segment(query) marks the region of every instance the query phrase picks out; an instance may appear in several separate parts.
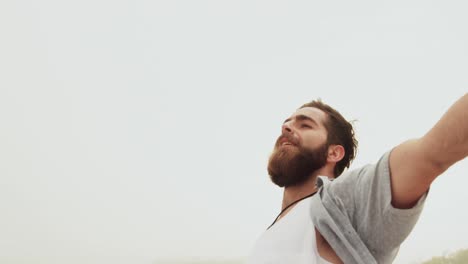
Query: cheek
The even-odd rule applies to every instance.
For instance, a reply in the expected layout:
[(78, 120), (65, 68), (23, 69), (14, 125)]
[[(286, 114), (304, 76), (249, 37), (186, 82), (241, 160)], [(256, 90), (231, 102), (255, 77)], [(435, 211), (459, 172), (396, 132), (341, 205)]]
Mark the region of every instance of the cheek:
[(302, 146), (310, 149), (314, 149), (319, 146), (320, 146), (326, 142), (326, 138), (324, 135), (317, 133), (309, 133), (307, 134), (302, 136), (302, 137), (300, 141)]

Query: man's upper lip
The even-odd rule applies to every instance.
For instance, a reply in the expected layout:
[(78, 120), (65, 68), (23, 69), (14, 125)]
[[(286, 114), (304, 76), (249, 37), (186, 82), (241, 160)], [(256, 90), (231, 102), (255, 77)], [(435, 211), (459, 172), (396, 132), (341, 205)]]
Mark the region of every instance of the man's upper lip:
[(284, 145), (282, 144), (287, 143), (294, 145), (296, 145), (294, 143), (289, 140), (287, 140), (289, 139), (285, 137), (280, 140), (280, 145)]

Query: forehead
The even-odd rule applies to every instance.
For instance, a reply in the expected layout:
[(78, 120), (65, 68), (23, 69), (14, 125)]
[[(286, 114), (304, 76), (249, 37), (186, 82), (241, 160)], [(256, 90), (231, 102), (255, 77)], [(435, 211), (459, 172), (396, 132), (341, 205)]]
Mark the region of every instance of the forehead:
[(314, 107), (306, 107), (296, 110), (291, 116), (291, 118), (295, 118), (293, 117), (300, 115), (304, 115), (311, 118), (321, 125), (324, 125), (325, 121), (326, 121), (327, 117), (326, 113), (319, 109)]

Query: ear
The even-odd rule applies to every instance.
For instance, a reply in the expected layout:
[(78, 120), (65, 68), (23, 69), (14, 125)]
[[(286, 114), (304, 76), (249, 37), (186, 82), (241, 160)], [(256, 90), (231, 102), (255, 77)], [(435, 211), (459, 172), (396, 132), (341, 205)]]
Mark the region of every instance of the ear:
[(336, 163), (340, 161), (344, 157), (345, 153), (344, 147), (341, 145), (330, 145), (328, 148), (328, 152), (327, 161)]

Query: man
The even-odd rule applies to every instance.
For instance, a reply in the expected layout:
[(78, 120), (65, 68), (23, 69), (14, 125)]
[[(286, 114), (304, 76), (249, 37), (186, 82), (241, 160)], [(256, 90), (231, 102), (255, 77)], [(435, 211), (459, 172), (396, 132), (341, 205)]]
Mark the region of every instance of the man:
[(425, 136), (404, 142), (383, 155), (377, 163), (342, 173), (349, 166), (355, 155), (357, 143), (352, 126), (334, 109), (320, 101), (313, 101), (302, 106), (283, 123), (281, 135), (276, 142), (268, 164), (268, 172), (273, 183), (284, 188), (282, 211), (270, 227), (264, 232), (255, 245), (248, 260), (248, 264), (284, 264), (343, 263), (347, 264), (360, 263), (391, 263), (395, 257), (399, 246), (411, 231), (418, 218), (431, 183), (450, 166), (468, 156), (468, 94), (464, 94), (445, 114)]

